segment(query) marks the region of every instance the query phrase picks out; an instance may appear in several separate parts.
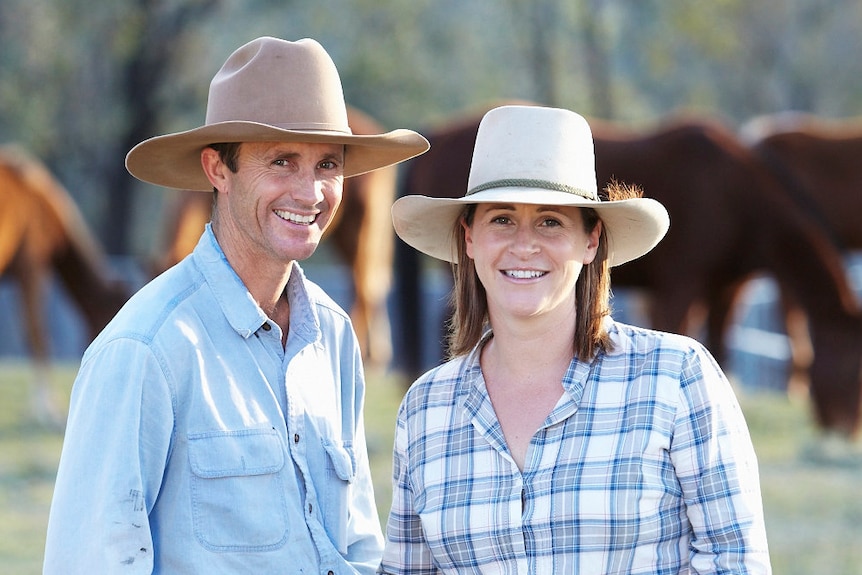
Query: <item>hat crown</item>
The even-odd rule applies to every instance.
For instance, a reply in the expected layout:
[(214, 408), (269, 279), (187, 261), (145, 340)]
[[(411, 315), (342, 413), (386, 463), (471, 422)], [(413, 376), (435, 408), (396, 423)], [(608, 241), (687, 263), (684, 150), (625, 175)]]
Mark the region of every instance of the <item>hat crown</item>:
[(468, 182), (468, 195), (489, 189), (509, 187), (532, 189), (545, 189), (572, 193), (590, 200), (598, 201), (593, 139), (589, 125), (583, 117), (569, 110), (532, 106), (502, 106), (487, 112), (479, 125)]
[(207, 106), (206, 125), (234, 121), (254, 122), (291, 130), (350, 133), (341, 81), (335, 64), (322, 46), (313, 39), (304, 39), (293, 42), (270, 37), (262, 37), (243, 45), (230, 56), (211, 82)]

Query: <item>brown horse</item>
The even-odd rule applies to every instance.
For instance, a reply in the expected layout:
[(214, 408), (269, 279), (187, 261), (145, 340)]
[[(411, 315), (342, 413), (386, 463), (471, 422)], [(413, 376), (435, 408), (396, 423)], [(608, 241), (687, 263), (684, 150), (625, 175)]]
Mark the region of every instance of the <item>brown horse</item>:
[(859, 219), (862, 214), (862, 120), (856, 119), (842, 121), (822, 119), (808, 114), (784, 113), (755, 118), (741, 129), (742, 138), (783, 183), (789, 196), (821, 224), (839, 248), (843, 250), (862, 250), (862, 226)]
[[(851, 436), (859, 427), (860, 363), (862, 356), (862, 323), (855, 299), (845, 276), (841, 257), (816, 225), (786, 197), (768, 171), (732, 133), (719, 123), (690, 118), (669, 121), (653, 130), (633, 131), (593, 120), (598, 182), (602, 187), (613, 179), (639, 186), (667, 207), (672, 221), (669, 235), (647, 256), (614, 269), (612, 276), (614, 286), (639, 288), (649, 295), (652, 327), (697, 335), (700, 327), (693, 322), (698, 309), (706, 327), (705, 342), (719, 359), (724, 357), (723, 339), (734, 303), (743, 284), (755, 273), (768, 273), (804, 307), (814, 357), (809, 372), (813, 402), (820, 426)], [(408, 162), (404, 193), (456, 197), (465, 193), (472, 149), (481, 113), (457, 120), (427, 133), (432, 145), (431, 152)], [(419, 298), (408, 289), (411, 279), (398, 277), (402, 285), (402, 312), (416, 318)], [(396, 272), (418, 275), (405, 258)], [(415, 349), (410, 368), (420, 365)], [(417, 333), (404, 333), (402, 339), (418, 337)]]
[[(394, 238), (389, 213), (395, 197), (397, 168), (394, 166), (345, 179), (342, 203), (335, 219), (327, 230), (325, 238), (333, 244), (337, 253), (350, 267), (354, 289), (354, 298), (350, 314), (367, 367), (381, 369), (389, 365), (392, 354), (391, 332), (386, 301), (391, 287)], [(157, 265), (157, 271), (165, 269), (190, 253), (194, 247), (211, 215), (212, 194), (186, 191), (178, 194), (175, 202), (169, 206), (164, 237), (168, 240), (163, 256)], [(382, 132), (383, 128), (374, 120), (359, 110), (348, 107), (348, 122), (355, 134), (373, 134)]]
[(20, 288), (22, 304), (22, 318), (36, 371), (36, 377), (33, 395), (36, 415), (53, 423), (62, 422), (62, 416), (50, 397), (47, 382), (50, 353), (43, 305), (48, 281), (55, 271), (87, 323), (91, 339), (101, 330), (131, 295), (129, 287), (111, 274), (104, 253), (90, 232), (70, 195), (41, 162), (18, 148), (0, 147), (0, 274), (16, 281)]
[[(830, 120), (803, 113), (788, 112), (755, 118), (743, 126), (740, 132), (742, 139), (782, 184), (784, 193), (818, 225), (839, 251), (846, 252), (862, 249), (862, 227), (858, 224), (862, 210), (862, 119)], [(788, 314), (793, 314), (799, 305), (792, 296), (783, 293), (782, 304)], [(857, 401), (849, 389), (846, 398), (836, 397), (833, 401)]]

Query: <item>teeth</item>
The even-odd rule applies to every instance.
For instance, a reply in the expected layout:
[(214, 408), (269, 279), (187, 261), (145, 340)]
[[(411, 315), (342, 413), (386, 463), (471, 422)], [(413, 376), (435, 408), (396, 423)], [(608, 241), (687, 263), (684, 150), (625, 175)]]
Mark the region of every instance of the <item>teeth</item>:
[(308, 225), (314, 222), (316, 216), (312, 215), (306, 216), (290, 212), (279, 210), (275, 210), (276, 215), (285, 220), (294, 223), (304, 225)]
[(545, 272), (534, 270), (506, 270), (505, 274), (509, 277), (520, 279), (525, 279), (536, 278), (541, 276), (545, 274)]

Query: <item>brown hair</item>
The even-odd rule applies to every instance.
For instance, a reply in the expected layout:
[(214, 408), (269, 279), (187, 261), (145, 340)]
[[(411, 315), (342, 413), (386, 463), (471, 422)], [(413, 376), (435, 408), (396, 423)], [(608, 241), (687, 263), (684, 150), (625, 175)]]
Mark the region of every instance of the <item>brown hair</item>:
[[(487, 293), (478, 278), (473, 260), (467, 256), (465, 236), (462, 223), (471, 226), (476, 204), (469, 204), (457, 220), (452, 232), (459, 264), (452, 264), (454, 284), (450, 299), (454, 311), (449, 323), (448, 345), (450, 358), (463, 355), (471, 351), (480, 340), (488, 325)], [(608, 242), (605, 228), (603, 226), (596, 255), (592, 262), (584, 266), (576, 283), (576, 328), (574, 334), (574, 354), (581, 361), (591, 361), (599, 351), (610, 351), (611, 343), (603, 324), (604, 318), (610, 314), (610, 268), (608, 260)], [(599, 194), (602, 201), (641, 197), (640, 189), (613, 181)], [(593, 208), (581, 208), (584, 231), (590, 234), (601, 219)]]

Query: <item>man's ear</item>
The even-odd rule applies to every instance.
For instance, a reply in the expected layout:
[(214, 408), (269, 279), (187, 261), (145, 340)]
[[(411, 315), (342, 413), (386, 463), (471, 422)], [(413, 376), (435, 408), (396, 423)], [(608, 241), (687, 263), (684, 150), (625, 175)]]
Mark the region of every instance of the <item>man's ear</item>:
[(201, 165), (205, 174), (212, 185), (221, 192), (225, 192), (225, 175), (228, 168), (221, 160), (220, 155), (216, 150), (210, 147), (206, 147), (201, 152)]

